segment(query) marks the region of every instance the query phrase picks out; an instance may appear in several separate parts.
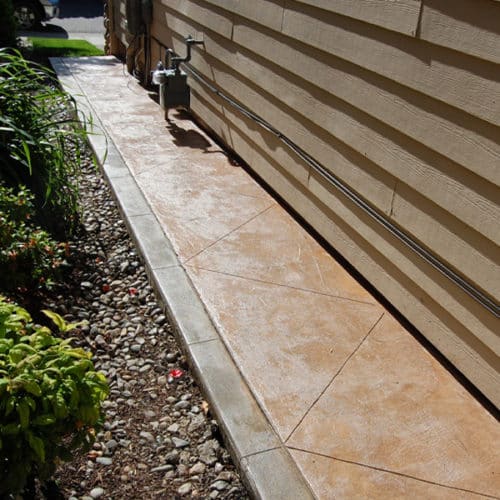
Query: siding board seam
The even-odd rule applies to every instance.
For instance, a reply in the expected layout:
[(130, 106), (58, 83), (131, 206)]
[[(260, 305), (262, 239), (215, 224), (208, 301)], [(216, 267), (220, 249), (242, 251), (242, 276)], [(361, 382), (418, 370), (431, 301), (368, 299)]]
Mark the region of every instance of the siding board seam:
[(243, 114), (277, 137), (315, 170), (320, 175), (374, 220), (431, 266), (452, 282), (494, 316), (500, 318), (500, 305), (450, 268), (430, 252), (392, 223), (382, 214), (330, 172), (307, 153), (270, 124), (250, 110), (245, 108), (222, 92), (209, 82), (190, 65), (183, 65), (193, 77), (208, 88), (216, 95), (238, 110)]
[(416, 38), (421, 39), (421, 34), (422, 24), (424, 5), (424, 0), (420, 1), (419, 13), (417, 23), (414, 36)]

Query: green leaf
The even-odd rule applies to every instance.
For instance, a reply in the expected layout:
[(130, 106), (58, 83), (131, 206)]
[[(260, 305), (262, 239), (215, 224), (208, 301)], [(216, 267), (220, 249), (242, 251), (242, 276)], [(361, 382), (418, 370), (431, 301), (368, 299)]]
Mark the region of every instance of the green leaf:
[(35, 451), (41, 462), (45, 462), (45, 448), (44, 443), (42, 439), (34, 435), (32, 432), (28, 431), (27, 434), (28, 442), (33, 451)]
[(28, 404), (29, 407), (31, 411), (35, 411), (36, 409), (36, 404), (34, 400), (30, 397), (29, 396), (25, 396), (24, 399)]
[(1, 378), (3, 379), (0, 379), (0, 397), (5, 392), (8, 386), (9, 382), (9, 380), (5, 378)]
[(49, 310), (42, 310), (43, 313), (49, 318), (50, 318), (57, 327), (59, 331), (63, 332), (66, 331), (66, 326), (67, 324), (63, 317), (57, 313), (54, 312)]
[(45, 426), (53, 424), (57, 421), (54, 415), (49, 414), (45, 414), (37, 417), (32, 421), (33, 425), (38, 426)]
[(90, 425), (94, 425), (98, 419), (99, 417), (99, 410), (95, 407), (91, 405), (83, 405), (80, 409), (80, 415), (81, 419), (85, 424)]
[(9, 354), (9, 358), (12, 364), (16, 365), (24, 358), (26, 354), (21, 350), (19, 350), (14, 347), (10, 352)]
[(42, 395), (40, 387), (37, 382), (36, 382), (32, 380), (31, 381), (27, 381), (23, 384), (23, 388), (28, 392), (33, 395), (38, 397)]
[(21, 429), (27, 429), (29, 424), (29, 418), (30, 412), (28, 402), (23, 399), (23, 400), (19, 401), (19, 402), (17, 406), (17, 411), (19, 415)]
[(7, 400), (5, 412), (5, 416), (7, 416), (15, 409), (16, 405), (16, 397), (14, 396), (10, 396)]
[(32, 174), (32, 165), (31, 154), (30, 149), (28, 145), (25, 141), (22, 141), (22, 145), (26, 160), (27, 166), (28, 166), (30, 175)]
[(12, 423), (2, 426), (0, 426), (0, 434), (13, 436), (18, 434), (20, 430), (20, 425), (17, 423)]
[(55, 416), (59, 419), (63, 419), (64, 418), (68, 415), (68, 411), (64, 397), (59, 393), (57, 393), (52, 399), (52, 405)]

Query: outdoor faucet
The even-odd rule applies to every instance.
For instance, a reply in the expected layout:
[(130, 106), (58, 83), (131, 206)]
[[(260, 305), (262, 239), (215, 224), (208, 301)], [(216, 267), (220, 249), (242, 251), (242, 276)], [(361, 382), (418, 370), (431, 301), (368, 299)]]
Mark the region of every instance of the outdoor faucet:
[(167, 55), (169, 59), (170, 64), (167, 66), (173, 69), (178, 73), (180, 71), (179, 67), (180, 63), (185, 62), (189, 62), (191, 59), (191, 49), (192, 45), (197, 44), (202, 44), (205, 42), (202, 40), (195, 40), (190, 34), (185, 40), (187, 50), (187, 54), (185, 58), (177, 56), (173, 56), (174, 52), (170, 49), (167, 50)]

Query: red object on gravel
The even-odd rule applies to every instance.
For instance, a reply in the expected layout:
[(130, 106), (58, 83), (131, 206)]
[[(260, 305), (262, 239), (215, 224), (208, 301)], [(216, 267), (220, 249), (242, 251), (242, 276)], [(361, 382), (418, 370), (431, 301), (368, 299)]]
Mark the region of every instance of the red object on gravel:
[(169, 373), (170, 376), (175, 379), (178, 378), (182, 377), (184, 375), (184, 371), (180, 369), (171, 369)]

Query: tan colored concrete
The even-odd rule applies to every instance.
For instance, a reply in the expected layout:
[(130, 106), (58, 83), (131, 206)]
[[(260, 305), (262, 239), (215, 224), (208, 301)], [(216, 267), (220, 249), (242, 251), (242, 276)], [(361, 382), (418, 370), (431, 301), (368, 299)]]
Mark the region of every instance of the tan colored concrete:
[[(177, 264), (170, 249), (148, 262), (159, 267), (153, 274), (167, 296), (166, 286), (180, 286), (173, 311), (190, 314), (184, 291), (191, 286), (185, 274), (189, 275), (203, 304), (196, 307), (198, 329), (206, 308), (214, 326), (191, 336), (191, 351), (201, 357), (210, 350), (210, 358), (196, 359), (195, 364), (213, 369), (206, 391), (211, 392), (210, 383), (223, 384), (225, 372), (217, 363), (228, 364), (227, 348), (242, 378), (278, 436), (259, 421), (266, 439), (256, 455), (249, 443), (234, 446), (250, 481), (262, 481), (262, 473), (278, 455), (281, 463), (296, 463), (317, 498), (468, 498), (500, 494), (500, 428), (497, 422), (426, 349), (388, 313), (240, 167), (184, 116), (173, 112), (169, 124), (157, 104), (113, 60), (96, 58), (85, 62), (66, 62), (83, 93), (87, 95), (131, 173), (114, 178), (116, 195), (141, 190), (145, 200), (121, 205), (138, 235), (145, 232), (152, 219), (145, 211), (151, 209), (176, 252)], [(229, 438), (238, 440), (252, 429), (248, 411), (254, 402), (240, 417), (231, 410), (235, 433)], [(263, 155), (260, 171), (273, 173)], [(177, 319), (177, 324), (189, 325), (190, 317)], [(157, 232), (150, 238), (156, 245), (162, 236)], [(224, 421), (224, 404), (217, 410)], [(245, 140), (234, 134), (234, 141)]]
[(325, 294), (375, 304), (373, 297), (363, 288), (337, 263), (331, 257), (281, 206), (275, 205), (186, 263), (190, 266), (239, 277)]
[(195, 269), (187, 268), (192, 280), (215, 322), (236, 362), (261, 405), (269, 416), (282, 440), (286, 439), (349, 357), (357, 348), (382, 314), (379, 306), (345, 300), (292, 288)]
[(313, 489), (318, 498), (324, 499), (375, 500), (401, 500), (414, 499), (437, 500), (480, 500), (488, 497), (470, 492), (449, 488), (401, 475), (395, 474), (356, 464), (333, 459), (319, 455), (295, 450), (291, 450), (292, 457), (296, 460), (306, 477), (311, 478)]
[(432, 356), (387, 313), (315, 405), (287, 443), (291, 447), (387, 471), (391, 471), (438, 484), (496, 496), (500, 491), (499, 459), (500, 437), (498, 422), (482, 408)]

